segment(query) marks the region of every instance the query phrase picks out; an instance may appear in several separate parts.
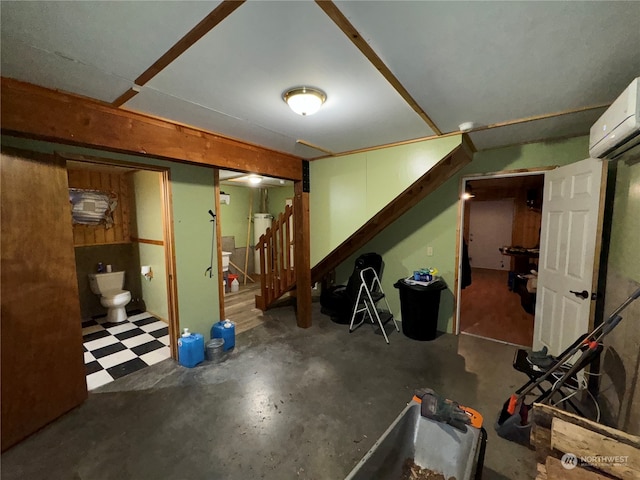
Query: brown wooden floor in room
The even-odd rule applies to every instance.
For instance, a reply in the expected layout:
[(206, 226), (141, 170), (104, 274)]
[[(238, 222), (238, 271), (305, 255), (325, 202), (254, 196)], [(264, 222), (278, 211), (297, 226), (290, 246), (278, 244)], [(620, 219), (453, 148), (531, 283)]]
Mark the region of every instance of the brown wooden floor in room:
[(258, 279), (255, 283), (247, 282), (247, 285), (240, 284), (240, 288), (238, 292), (226, 293), (224, 300), (226, 318), (234, 322), (237, 334), (244, 332), (262, 324), (266, 320), (262, 311), (255, 307), (255, 295), (260, 295), (260, 284)]
[(461, 294), (460, 321), (460, 330), (463, 332), (519, 345), (532, 346), (534, 316), (525, 312), (521, 305), (519, 295), (509, 290), (507, 285), (508, 271), (472, 268), (472, 284), (463, 290)]

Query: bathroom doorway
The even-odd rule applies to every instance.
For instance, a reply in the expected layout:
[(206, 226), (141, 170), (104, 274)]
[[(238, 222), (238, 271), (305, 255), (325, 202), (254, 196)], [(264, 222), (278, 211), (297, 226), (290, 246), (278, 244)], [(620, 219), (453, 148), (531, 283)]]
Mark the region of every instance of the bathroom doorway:
[[(70, 190), (101, 192), (109, 196), (109, 219), (96, 225), (74, 223), (73, 230), (77, 277), (81, 312), (85, 367), (88, 389), (92, 390), (150, 365), (175, 356), (176, 349), (177, 313), (175, 306), (176, 293), (170, 281), (175, 272), (168, 169), (125, 163), (85, 156), (63, 155), (66, 161)], [(92, 288), (87, 278), (100, 270), (112, 276), (98, 275), (101, 279), (110, 278), (119, 280), (124, 276), (121, 297), (125, 297), (126, 320), (115, 324), (106, 315), (111, 305), (96, 287)]]

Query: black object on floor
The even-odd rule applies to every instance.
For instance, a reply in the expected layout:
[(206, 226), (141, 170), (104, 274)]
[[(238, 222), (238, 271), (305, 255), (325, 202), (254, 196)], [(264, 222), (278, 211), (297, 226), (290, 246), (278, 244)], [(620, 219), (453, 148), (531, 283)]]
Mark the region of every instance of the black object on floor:
[(437, 325), (441, 291), (447, 288), (446, 283), (442, 280), (436, 280), (428, 285), (411, 284), (404, 279), (400, 279), (393, 286), (399, 290), (401, 306), (401, 310), (402, 328), (404, 335), (415, 340), (425, 341), (435, 339), (437, 334)]
[(381, 278), (383, 265), (382, 258), (378, 253), (366, 253), (361, 255), (356, 259), (353, 271), (348, 281), (347, 285), (341, 285), (332, 287), (321, 293), (320, 301), (322, 313), (330, 316), (332, 321), (341, 324), (349, 324), (353, 313), (354, 304), (357, 298), (361, 283), (360, 272), (365, 269), (370, 267), (374, 269), (379, 278)]

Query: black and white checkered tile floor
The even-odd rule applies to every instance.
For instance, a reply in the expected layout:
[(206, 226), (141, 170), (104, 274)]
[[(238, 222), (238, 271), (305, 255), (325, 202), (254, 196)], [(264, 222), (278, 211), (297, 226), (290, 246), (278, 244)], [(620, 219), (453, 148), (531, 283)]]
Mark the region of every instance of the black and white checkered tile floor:
[(82, 323), (83, 332), (84, 359), (86, 371), (86, 380), (89, 391), (107, 383), (170, 357), (168, 328), (167, 324), (159, 320), (148, 313), (140, 313), (129, 317), (125, 322), (117, 323), (109, 323), (101, 319), (87, 321)]

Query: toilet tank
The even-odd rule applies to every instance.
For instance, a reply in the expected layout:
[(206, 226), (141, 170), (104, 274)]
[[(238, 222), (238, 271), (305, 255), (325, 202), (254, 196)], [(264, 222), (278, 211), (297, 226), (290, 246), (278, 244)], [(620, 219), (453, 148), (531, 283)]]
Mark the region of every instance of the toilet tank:
[(90, 287), (92, 292), (99, 295), (105, 292), (117, 290), (123, 290), (125, 273), (123, 270), (118, 272), (104, 273), (93, 273), (89, 274), (89, 279)]

